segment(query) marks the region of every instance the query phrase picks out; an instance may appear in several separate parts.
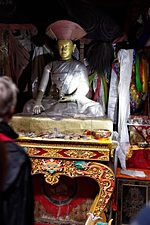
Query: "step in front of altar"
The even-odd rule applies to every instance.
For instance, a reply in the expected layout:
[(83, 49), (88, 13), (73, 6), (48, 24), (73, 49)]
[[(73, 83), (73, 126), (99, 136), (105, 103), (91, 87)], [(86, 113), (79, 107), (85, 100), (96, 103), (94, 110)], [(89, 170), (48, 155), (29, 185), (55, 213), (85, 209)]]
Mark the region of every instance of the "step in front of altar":
[(24, 116), (14, 115), (11, 121), (11, 125), (18, 131), (22, 130), (26, 131), (41, 132), (41, 130), (46, 131), (51, 131), (55, 129), (56, 128), (61, 132), (66, 131), (75, 132), (79, 132), (83, 130), (87, 130), (102, 129), (107, 129), (111, 131), (112, 133), (113, 129), (113, 123), (111, 119), (107, 118), (81, 118), (83, 119), (77, 118), (72, 118), (54, 119), (46, 117), (34, 116)]

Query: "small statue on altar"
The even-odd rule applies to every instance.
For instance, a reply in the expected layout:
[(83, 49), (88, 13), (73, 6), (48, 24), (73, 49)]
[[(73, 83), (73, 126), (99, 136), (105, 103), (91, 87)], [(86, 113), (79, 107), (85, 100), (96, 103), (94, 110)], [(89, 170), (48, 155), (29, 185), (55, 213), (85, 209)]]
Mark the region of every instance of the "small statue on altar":
[[(60, 57), (59, 59), (51, 62), (45, 66), (43, 74), (40, 83), (37, 96), (35, 100), (33, 99), (29, 100), (24, 106), (23, 113), (38, 115), (52, 116), (56, 117), (58, 116), (65, 117), (99, 117), (104, 116), (104, 112), (103, 108), (100, 103), (94, 101), (88, 98), (87, 95), (89, 91), (89, 87), (88, 74), (86, 66), (78, 60), (72, 58), (72, 56), (76, 46), (73, 41), (81, 39), (87, 33), (79, 25), (73, 22), (66, 20), (60, 20), (48, 26), (47, 30), (47, 34), (54, 39), (54, 37), (57, 41), (58, 52)], [(50, 86), (48, 96), (44, 95), (50, 81)]]

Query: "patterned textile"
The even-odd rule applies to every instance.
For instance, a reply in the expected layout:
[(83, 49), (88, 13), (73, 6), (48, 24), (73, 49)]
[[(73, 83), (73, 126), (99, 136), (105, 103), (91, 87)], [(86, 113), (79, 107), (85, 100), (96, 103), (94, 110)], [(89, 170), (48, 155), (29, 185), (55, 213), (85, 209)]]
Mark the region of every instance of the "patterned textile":
[(46, 225), (65, 224), (85, 224), (87, 217), (87, 213), (89, 210), (97, 193), (98, 193), (99, 188), (96, 182), (92, 179), (83, 177), (79, 178), (72, 179), (68, 177), (62, 176), (60, 178), (59, 183), (55, 184), (56, 185), (51, 185), (45, 182), (43, 176), (37, 175), (33, 177), (34, 188), (35, 204), (35, 225), (41, 225), (48, 224)]

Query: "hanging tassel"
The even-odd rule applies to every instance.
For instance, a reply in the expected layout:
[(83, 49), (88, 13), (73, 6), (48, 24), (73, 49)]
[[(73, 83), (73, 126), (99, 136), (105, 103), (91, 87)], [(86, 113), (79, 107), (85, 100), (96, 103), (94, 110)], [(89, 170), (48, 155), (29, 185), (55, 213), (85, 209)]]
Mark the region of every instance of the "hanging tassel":
[(147, 67), (147, 63), (142, 57), (141, 62), (142, 66), (141, 75), (142, 89), (143, 93), (146, 93), (148, 90), (148, 80)]
[(141, 94), (142, 90), (142, 85), (140, 79), (140, 72), (139, 68), (141, 67), (139, 67), (140, 63), (139, 56), (140, 55), (136, 54), (136, 58), (135, 69), (135, 79), (137, 91), (138, 90)]

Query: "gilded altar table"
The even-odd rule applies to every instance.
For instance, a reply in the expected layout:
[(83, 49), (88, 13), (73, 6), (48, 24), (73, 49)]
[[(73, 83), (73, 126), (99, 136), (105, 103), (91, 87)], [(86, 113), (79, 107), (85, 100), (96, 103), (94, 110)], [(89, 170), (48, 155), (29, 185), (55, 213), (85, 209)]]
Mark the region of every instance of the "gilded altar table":
[(112, 169), (108, 166), (111, 159), (113, 150), (112, 139), (112, 132), (113, 128), (112, 121), (108, 119), (85, 120), (75, 119), (54, 120), (49, 118), (44, 118), (20, 116), (16, 116), (12, 118), (11, 124), (20, 135), (17, 143), (24, 147), (32, 161), (32, 174), (43, 174), (46, 182), (52, 185), (56, 184), (59, 180), (61, 175), (67, 176), (71, 178), (82, 177), (87, 177), (91, 178), (97, 182), (99, 186), (99, 191), (94, 200), (88, 213), (101, 221), (101, 217), (106, 207), (109, 202), (114, 189), (115, 177)]

